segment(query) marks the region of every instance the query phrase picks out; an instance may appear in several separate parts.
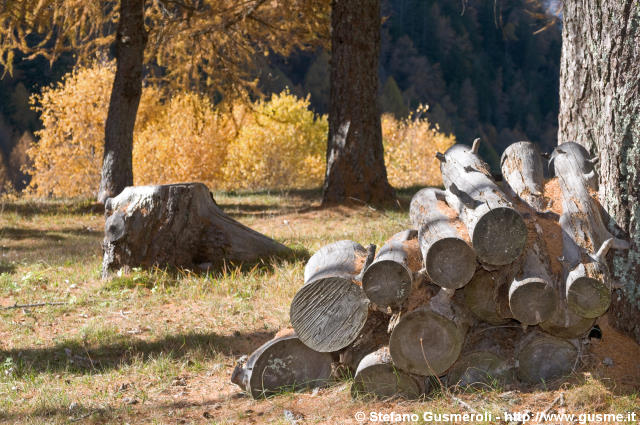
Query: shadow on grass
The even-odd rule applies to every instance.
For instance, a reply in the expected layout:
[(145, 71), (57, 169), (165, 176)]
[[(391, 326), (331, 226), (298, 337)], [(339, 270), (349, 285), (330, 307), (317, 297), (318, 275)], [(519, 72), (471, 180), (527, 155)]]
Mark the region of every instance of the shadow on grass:
[(12, 227), (2, 227), (0, 230), (0, 237), (12, 240), (37, 239), (56, 241), (61, 241), (70, 236), (102, 236), (104, 232), (90, 229), (69, 229), (50, 231), (43, 231), (36, 229)]
[(0, 210), (5, 213), (14, 213), (26, 217), (31, 217), (35, 215), (56, 215), (79, 214), (104, 214), (104, 206), (92, 200), (80, 199), (70, 199), (68, 200), (29, 200), (7, 201), (0, 201)]
[(92, 345), (85, 345), (78, 339), (61, 342), (52, 347), (40, 348), (25, 348), (6, 350), (0, 350), (0, 359), (11, 358), (15, 367), (14, 374), (18, 379), (35, 374), (69, 372), (80, 374), (102, 373), (141, 361), (146, 362), (162, 354), (173, 360), (184, 358), (210, 358), (217, 354), (230, 355), (238, 355), (250, 353), (274, 336), (274, 332), (260, 331), (244, 333), (236, 332), (232, 335), (221, 335), (215, 332), (201, 333), (192, 332), (170, 335), (154, 340), (142, 340), (135, 337), (120, 335), (112, 336), (113, 341), (104, 344)]

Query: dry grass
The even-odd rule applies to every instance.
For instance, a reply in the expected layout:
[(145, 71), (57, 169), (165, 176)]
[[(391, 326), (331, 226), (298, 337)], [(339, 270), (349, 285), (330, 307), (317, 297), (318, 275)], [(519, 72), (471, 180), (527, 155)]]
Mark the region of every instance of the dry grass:
[[(0, 209), (0, 306), (63, 301), (64, 305), (0, 310), (0, 423), (66, 423), (77, 418), (79, 423), (288, 423), (283, 413), (286, 409), (304, 418), (304, 423), (357, 423), (352, 415), (358, 411), (420, 413), (426, 410), (443, 413), (465, 412), (467, 407), (455, 403), (450, 394), (439, 394), (419, 402), (364, 402), (350, 400), (348, 380), (316, 393), (284, 394), (257, 402), (244, 396), (229, 380), (236, 357), (250, 352), (288, 324), (288, 304), (301, 284), (305, 257), (326, 243), (340, 239), (379, 244), (408, 225), (407, 211), (376, 211), (365, 206), (318, 211), (319, 193), (307, 192), (244, 195), (216, 194), (216, 200), (232, 217), (293, 247), (300, 253), (295, 259), (247, 268), (232, 266), (212, 274), (137, 270), (104, 282), (99, 279), (103, 217), (97, 208), (86, 202), (1, 203)], [(638, 411), (637, 385), (611, 384), (596, 357), (588, 375), (578, 374), (567, 385), (551, 390), (511, 391), (495, 388), (457, 395), (475, 410), (501, 411), (545, 410), (561, 390), (566, 393), (567, 409), (614, 412)], [(403, 193), (404, 206), (412, 193)]]

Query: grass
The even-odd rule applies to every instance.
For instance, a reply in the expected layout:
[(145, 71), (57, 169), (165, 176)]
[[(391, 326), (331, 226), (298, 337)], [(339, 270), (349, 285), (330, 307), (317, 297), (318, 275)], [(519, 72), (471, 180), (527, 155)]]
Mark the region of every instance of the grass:
[[(365, 206), (318, 210), (319, 193), (315, 191), (243, 194), (215, 193), (216, 202), (232, 217), (296, 249), (296, 255), (282, 261), (243, 267), (231, 264), (211, 273), (136, 269), (104, 281), (99, 278), (104, 217), (100, 208), (87, 201), (21, 201), (0, 203), (0, 306), (6, 307), (22, 304), (62, 302), (66, 304), (0, 310), (0, 422), (33, 424), (46, 423), (214, 423), (288, 423), (284, 413), (286, 409), (307, 423), (357, 423), (353, 417), (356, 411), (464, 413), (467, 408), (453, 401), (453, 395), (445, 390), (417, 402), (351, 400), (348, 378), (317, 393), (285, 391), (269, 399), (256, 401), (245, 396), (228, 380), (237, 358), (254, 350), (288, 324), (288, 305), (302, 282), (304, 265), (308, 255), (326, 243), (342, 239), (381, 245), (389, 236), (409, 226), (406, 207), (413, 191), (400, 192), (404, 209), (396, 211), (378, 211)], [(454, 395), (476, 410), (503, 411), (544, 410), (563, 390), (568, 410), (617, 412), (638, 411), (638, 392), (595, 377), (595, 373), (586, 377), (579, 374), (567, 385), (551, 390), (509, 391), (496, 387)]]

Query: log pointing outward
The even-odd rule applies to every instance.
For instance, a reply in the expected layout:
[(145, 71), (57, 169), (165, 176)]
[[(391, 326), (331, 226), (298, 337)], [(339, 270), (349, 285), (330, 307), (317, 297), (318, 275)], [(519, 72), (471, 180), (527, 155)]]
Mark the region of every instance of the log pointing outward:
[(403, 398), (414, 399), (420, 396), (424, 391), (421, 384), (425, 379), (419, 379), (393, 366), (392, 360), (387, 347), (382, 348), (369, 354), (362, 359), (357, 369), (351, 389), (351, 393), (354, 398), (362, 397), (366, 398), (370, 397), (374, 397), (382, 399), (399, 396)]
[(394, 364), (399, 368), (410, 373), (427, 376), (440, 376), (458, 359), (469, 323), (462, 310), (451, 297), (453, 290), (441, 289), (439, 293), (424, 306), (402, 315), (391, 335), (389, 344), (390, 352)]
[(603, 314), (609, 306), (611, 300), (608, 270), (605, 264), (605, 256), (610, 248), (628, 249), (628, 243), (613, 237), (604, 224), (599, 207), (588, 190), (594, 186), (591, 182), (593, 170), (589, 171), (590, 160), (586, 156), (586, 150), (577, 144), (571, 142), (557, 146), (552, 155), (553, 166), (561, 188), (563, 197), (563, 213), (559, 221), (563, 231), (563, 256), (566, 280), (565, 291), (568, 306), (573, 312), (587, 318), (594, 318)]
[(464, 302), (471, 312), (481, 320), (491, 324), (498, 325), (506, 323), (512, 317), (508, 304), (508, 295), (509, 283), (513, 280), (514, 272), (511, 267), (507, 266), (498, 270), (490, 271), (480, 268), (473, 277), (469, 284), (463, 288)]
[(522, 252), (526, 243), (527, 231), (523, 218), (513, 207), (491, 177), (487, 164), (477, 156), (479, 138), (475, 140), (473, 148), (462, 145), (454, 145), (444, 154), (437, 154), (440, 164), (444, 185), (451, 196), (446, 197), (449, 205), (456, 210), (469, 232), (472, 244), (477, 256), (482, 262), (493, 265), (504, 265), (513, 262)]
[(538, 149), (534, 143), (522, 141), (513, 144), (506, 148), (501, 159), (501, 170), (504, 178), (515, 195), (535, 210), (542, 213), (546, 208), (547, 203), (543, 195), (543, 186), (544, 182), (542, 158)]
[(468, 245), (468, 234), (460, 221), (455, 216), (455, 212), (445, 203), (445, 192), (437, 189), (425, 188), (414, 195), (410, 207), (410, 216), (412, 224), (419, 232), (418, 236), (423, 259), (423, 263), (427, 274), (434, 283), (445, 288), (458, 289), (465, 285), (471, 280), (476, 268), (476, 256), (474, 250)]
[(394, 309), (400, 306), (408, 296), (411, 289), (413, 278), (413, 273), (409, 266), (410, 248), (407, 242), (411, 239), (415, 239), (415, 231), (407, 230), (394, 235), (380, 250), (374, 260), (363, 273), (362, 282), (363, 289), (370, 300), (379, 307), (385, 309), (390, 308)]
[(569, 309), (565, 301), (558, 301), (556, 309), (553, 315), (546, 321), (540, 323), (540, 327), (546, 332), (552, 335), (562, 338), (569, 339), (582, 337), (594, 326), (595, 318), (585, 318), (576, 314)]
[(369, 302), (363, 290), (354, 280), (367, 261), (368, 251), (356, 242), (344, 240), (323, 247), (310, 258), (305, 268), (305, 283), (295, 295), (290, 307), (290, 321), (301, 341), (312, 349), (322, 352), (335, 352), (347, 346), (355, 340), (363, 327), (367, 318)]
[(217, 265), (227, 260), (236, 261), (254, 261), (261, 258), (290, 252), (287, 247), (241, 224), (227, 216), (215, 203), (207, 187), (200, 183), (189, 183), (154, 186), (127, 187), (116, 197), (107, 199), (105, 206), (106, 217), (104, 242), (103, 277), (110, 271), (124, 266), (135, 267), (166, 266), (185, 267)]
[(578, 346), (576, 341), (571, 341), (536, 332), (531, 332), (521, 343), (518, 356), (518, 375), (521, 380), (530, 384), (535, 384), (549, 381), (558, 378), (569, 375), (576, 366), (578, 357)]
[(294, 334), (269, 341), (260, 347), (247, 358), (240, 361), (232, 374), (231, 381), (241, 387), (254, 398), (264, 397), (277, 392), (288, 391), (320, 386), (327, 384), (332, 372), (332, 356), (328, 353), (320, 353), (305, 346)]

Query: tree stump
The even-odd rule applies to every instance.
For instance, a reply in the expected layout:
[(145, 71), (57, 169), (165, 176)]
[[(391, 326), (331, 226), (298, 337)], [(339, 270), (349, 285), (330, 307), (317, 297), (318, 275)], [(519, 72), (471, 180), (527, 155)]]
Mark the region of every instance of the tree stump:
[(353, 241), (343, 240), (323, 247), (310, 258), (306, 266), (304, 275), (305, 283), (295, 295), (290, 307), (290, 321), (301, 341), (312, 349), (322, 352), (334, 352), (346, 347), (356, 339), (363, 327), (368, 315), (369, 300), (361, 287), (354, 281), (367, 262), (368, 252), (361, 245)]
[(165, 185), (128, 187), (115, 197), (107, 199), (105, 203), (106, 220), (103, 247), (103, 277), (110, 271), (122, 267), (150, 267), (154, 266), (191, 267), (219, 265), (226, 261), (251, 262), (263, 258), (291, 253), (289, 248), (243, 225), (229, 217), (216, 205), (207, 187), (201, 183), (187, 183)]
[(527, 231), (523, 218), (514, 208), (492, 178), (487, 164), (476, 155), (480, 139), (476, 139), (472, 148), (462, 145), (454, 145), (444, 154), (438, 154), (444, 185), (451, 196), (447, 197), (448, 204), (458, 212), (460, 218), (467, 228), (471, 238), (472, 246), (481, 262), (493, 265), (504, 265), (512, 262), (521, 255), (526, 243)]
[(275, 393), (322, 386), (327, 384), (332, 374), (332, 356), (328, 353), (321, 353), (313, 350), (301, 342), (295, 334), (270, 340), (257, 349), (247, 358), (240, 361), (232, 373), (231, 381), (239, 386), (254, 398), (266, 397)]
[(446, 204), (445, 192), (431, 188), (424, 188), (414, 195), (410, 207), (410, 217), (413, 226), (418, 229), (418, 237), (424, 265), (427, 274), (434, 283), (445, 288), (457, 289), (462, 287), (470, 281), (476, 269), (476, 254), (469, 244), (470, 240), (466, 229), (457, 217), (455, 212)]

